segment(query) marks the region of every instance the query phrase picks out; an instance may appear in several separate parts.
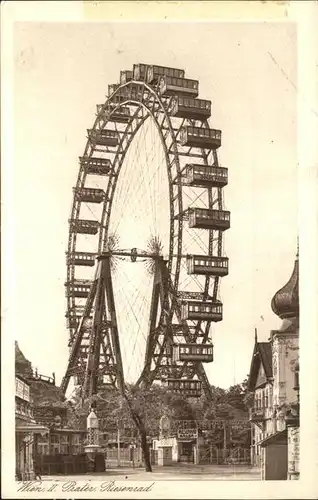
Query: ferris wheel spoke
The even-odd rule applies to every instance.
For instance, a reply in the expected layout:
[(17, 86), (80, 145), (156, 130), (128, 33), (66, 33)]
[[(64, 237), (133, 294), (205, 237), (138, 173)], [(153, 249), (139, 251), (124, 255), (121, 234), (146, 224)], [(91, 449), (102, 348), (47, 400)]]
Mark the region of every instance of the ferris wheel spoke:
[[(146, 185), (146, 181), (150, 187), (147, 191), (150, 197), (151, 197), (151, 201), (150, 205), (152, 209), (151, 213), (154, 214), (153, 225), (155, 228), (157, 225), (156, 216), (157, 208), (157, 204), (154, 199), (154, 195), (151, 193), (155, 190), (151, 188), (152, 184), (155, 184), (158, 176), (158, 172), (161, 166), (159, 161), (155, 172), (153, 173), (151, 179), (149, 176), (148, 168), (142, 170), (142, 177), (143, 182), (141, 182), (138, 190), (134, 197), (134, 201), (136, 201), (136, 194), (142, 197), (145, 196), (143, 192), (142, 187)], [(156, 155), (155, 151), (150, 160), (148, 155), (146, 159), (149, 163)], [(139, 197), (137, 197), (137, 201), (136, 205), (138, 206)], [(143, 172), (147, 172), (145, 175)], [(140, 215), (142, 215), (143, 209)], [(146, 175), (148, 177), (146, 180)], [(139, 156), (138, 159), (139, 161)]]
[[(138, 179), (136, 176), (132, 175), (130, 179), (128, 175), (122, 175), (121, 178), (121, 182), (119, 182), (119, 188), (116, 189), (116, 199), (121, 203), (121, 207), (117, 211), (113, 211), (114, 215), (115, 216), (117, 216), (120, 220), (120, 218), (122, 211), (122, 207), (123, 207), (129, 193), (127, 186), (131, 186), (131, 185), (134, 181), (137, 185)], [(132, 174), (134, 174), (134, 171), (132, 171)], [(122, 193), (124, 193), (124, 197), (123, 195)]]
[(114, 220), (112, 224), (114, 229), (112, 230), (117, 233), (119, 231), (119, 227), (122, 222), (122, 219), (125, 212), (130, 209), (132, 214), (136, 213), (135, 212), (133, 205), (131, 205), (133, 196), (134, 187), (138, 185), (139, 180), (136, 175), (136, 177), (132, 179), (131, 180), (131, 184), (127, 185), (126, 191), (124, 196), (123, 197), (121, 202), (121, 206), (117, 211), (118, 216), (117, 216), (116, 220)]
[[(133, 167), (130, 171), (130, 176), (125, 174), (125, 165), (121, 177), (124, 181), (120, 183), (121, 192), (119, 192), (120, 196), (119, 195), (119, 200), (121, 200), (121, 204), (118, 211), (114, 213), (118, 213), (118, 218), (120, 218), (122, 214), (122, 209), (125, 205), (130, 194), (131, 194), (130, 189), (135, 189), (138, 184), (139, 179), (135, 169)], [(129, 163), (133, 165), (135, 164), (135, 160), (133, 156), (132, 158), (128, 158)], [(136, 157), (136, 150), (133, 152)], [(125, 194), (122, 197), (122, 191)]]
[[(148, 134), (149, 136), (149, 122), (148, 125), (147, 130), (142, 130), (143, 136), (141, 140), (141, 144), (151, 144), (152, 150), (150, 151), (146, 147), (146, 152), (144, 160), (145, 168), (142, 169), (144, 176), (143, 175), (144, 184), (145, 188), (146, 184), (145, 178), (149, 176), (149, 165), (153, 164), (154, 157), (153, 148), (153, 143), (149, 139)], [(152, 181), (149, 179), (148, 181), (149, 189), (147, 190), (149, 195), (151, 212), (151, 216), (153, 220), (153, 224), (155, 224), (154, 213), (154, 207), (155, 207), (152, 190), (150, 186)], [(140, 144), (138, 144), (138, 159), (140, 162)]]
[[(136, 327), (135, 334), (130, 336), (130, 341), (129, 345), (124, 346), (124, 352), (126, 356), (132, 353), (134, 354), (138, 344), (139, 354), (139, 358), (142, 357), (141, 363), (143, 362), (145, 353), (140, 350), (140, 334), (146, 342), (145, 329), (145, 325), (141, 325), (139, 318), (146, 318), (146, 311), (149, 307), (149, 301), (146, 300), (146, 296), (141, 294), (140, 290), (133, 286), (131, 289), (132, 291), (132, 296), (124, 291), (123, 294), (125, 298), (126, 312), (127, 317), (126, 319), (130, 318), (130, 323), (132, 318), (134, 318)], [(131, 284), (132, 283), (126, 273), (122, 268), (120, 272), (125, 281)], [(129, 377), (130, 370), (128, 368), (127, 377)], [(132, 342), (134, 342), (132, 347)]]
[[(157, 140), (155, 140), (155, 128), (156, 127), (152, 126), (150, 131), (151, 133), (151, 140), (153, 151), (152, 159), (156, 158), (157, 167), (155, 164), (156, 170), (150, 179), (150, 183), (154, 178), (155, 183), (158, 178), (158, 173), (162, 172), (162, 167), (163, 157), (164, 157), (162, 149), (159, 150), (159, 141), (157, 136)], [(153, 187), (155, 188), (152, 192), (152, 198), (154, 211), (156, 212), (156, 206), (155, 199), (154, 199), (158, 192), (156, 189), (156, 185)], [(150, 175), (149, 169), (146, 170), (148, 171)]]
[[(133, 292), (135, 293), (135, 300), (137, 296), (142, 298), (144, 302), (144, 306), (146, 307), (147, 305), (146, 296), (141, 294), (140, 290), (136, 287), (134, 285), (133, 281), (129, 279), (129, 278), (126, 273), (123, 269), (119, 269), (119, 271), (123, 276), (126, 282), (130, 284)], [(125, 291), (124, 294), (126, 298), (127, 304), (131, 306), (134, 302), (134, 301), (131, 301), (130, 297), (128, 297)], [(136, 320), (138, 321), (138, 319), (136, 316)]]
[[(141, 168), (142, 175), (141, 180), (142, 178), (143, 182), (139, 183), (139, 187), (140, 195), (142, 196), (145, 194), (142, 191), (142, 187), (144, 186), (146, 182), (145, 181), (145, 177), (144, 173), (146, 170), (146, 173), (148, 169), (143, 168), (142, 170)], [(140, 162), (140, 154), (139, 154), (137, 158), (137, 154), (136, 155), (137, 159), (136, 160), (139, 164)], [(146, 191), (149, 195), (149, 191), (150, 190)], [(140, 151), (136, 150), (137, 153), (139, 153), (139, 152)], [(136, 196), (134, 196), (134, 200), (136, 197)], [(135, 169), (132, 170), (135, 171)], [(152, 205), (153, 207), (153, 202)], [(136, 195), (136, 193), (134, 194)], [(128, 196), (128, 193), (127, 194)]]

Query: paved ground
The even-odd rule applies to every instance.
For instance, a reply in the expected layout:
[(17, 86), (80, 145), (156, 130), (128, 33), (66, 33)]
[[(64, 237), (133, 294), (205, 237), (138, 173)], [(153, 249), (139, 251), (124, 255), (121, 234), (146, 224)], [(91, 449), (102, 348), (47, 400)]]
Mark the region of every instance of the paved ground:
[(81, 475), (55, 476), (43, 476), (41, 480), (70, 481), (72, 480), (81, 481), (93, 480), (98, 481), (122, 481), (126, 480), (147, 481), (174, 480), (252, 480), (260, 480), (260, 473), (259, 469), (248, 467), (250, 466), (230, 465), (225, 466), (219, 465), (188, 465), (178, 464), (178, 465), (162, 467), (155, 466), (152, 473), (147, 473), (142, 469), (123, 468), (109, 469), (104, 474), (97, 473)]

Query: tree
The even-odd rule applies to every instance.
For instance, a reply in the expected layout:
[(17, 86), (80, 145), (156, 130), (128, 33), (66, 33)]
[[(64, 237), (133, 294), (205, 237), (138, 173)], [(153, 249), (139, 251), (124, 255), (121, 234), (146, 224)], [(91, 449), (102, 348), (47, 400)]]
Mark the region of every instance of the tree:
[(70, 412), (70, 423), (76, 427), (85, 425), (85, 421), (90, 407), (96, 408), (97, 414), (103, 421), (103, 427), (108, 428), (130, 419), (138, 431), (140, 437), (140, 441), (146, 472), (152, 472), (149, 447), (147, 439), (147, 433), (144, 418), (144, 409), (148, 391), (141, 389), (131, 385), (126, 385), (125, 390), (122, 394), (117, 388), (113, 387), (94, 395), (90, 400), (86, 399), (83, 402), (79, 392), (74, 394), (71, 400), (69, 400)]
[(248, 392), (247, 390), (248, 384), (247, 386), (248, 381), (246, 378), (242, 383), (231, 386), (226, 392), (226, 398), (227, 402), (233, 406), (235, 408), (243, 411), (247, 411), (248, 408), (246, 403), (247, 401), (246, 397)]
[(147, 437), (146, 429), (143, 418), (141, 416), (142, 409), (140, 406), (138, 399), (144, 399), (145, 395), (141, 389), (137, 390), (137, 398), (132, 397), (134, 392), (136, 396), (135, 388), (133, 386), (131, 395), (125, 391), (122, 395), (127, 405), (130, 414), (139, 432), (141, 441), (141, 447), (142, 449), (146, 472), (152, 472), (149, 447)]

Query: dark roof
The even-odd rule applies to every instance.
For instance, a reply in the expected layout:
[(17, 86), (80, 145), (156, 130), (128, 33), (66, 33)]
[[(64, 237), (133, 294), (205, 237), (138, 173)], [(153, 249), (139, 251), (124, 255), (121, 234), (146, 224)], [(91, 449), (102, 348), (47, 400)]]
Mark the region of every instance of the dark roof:
[(285, 429), (285, 430), (277, 432), (274, 434), (269, 436), (264, 439), (259, 443), (261, 447), (266, 447), (273, 444), (280, 444), (287, 445), (287, 429)]
[(271, 343), (269, 342), (258, 342), (257, 344), (262, 362), (267, 378), (271, 378), (273, 376), (272, 369), (272, 352)]
[(32, 376), (32, 366), (30, 361), (26, 359), (24, 355), (20, 349), (17, 341), (15, 341), (15, 371), (16, 375), (22, 376), (26, 379), (27, 379)]
[(248, 381), (248, 391), (254, 391), (258, 373), (261, 364), (263, 365), (265, 373), (267, 380), (272, 378), (272, 357), (271, 342), (259, 342), (255, 340), (254, 350), (253, 353), (250, 370)]
[(299, 316), (299, 278), (298, 261), (298, 257), (297, 257), (294, 264), (294, 268), (291, 276), (287, 283), (279, 290), (275, 294), (271, 302), (271, 306), (274, 313), (282, 319)]

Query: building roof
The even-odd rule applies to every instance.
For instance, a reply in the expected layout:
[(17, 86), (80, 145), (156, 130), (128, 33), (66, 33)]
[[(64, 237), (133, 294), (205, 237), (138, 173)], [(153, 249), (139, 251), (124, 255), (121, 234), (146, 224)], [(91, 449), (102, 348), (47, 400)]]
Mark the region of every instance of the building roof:
[(248, 390), (252, 392), (255, 388), (255, 386), (260, 367), (262, 365), (264, 369), (265, 375), (267, 380), (271, 379), (273, 375), (272, 370), (272, 350), (270, 342), (258, 342), (256, 338), (254, 348), (251, 364), (249, 376), (248, 381)]
[(298, 252), (294, 264), (294, 268), (290, 278), (286, 284), (279, 290), (275, 294), (272, 299), (271, 306), (274, 313), (282, 319), (290, 318), (294, 318), (299, 316), (299, 285)]
[(87, 429), (76, 429), (65, 427), (61, 428), (52, 428), (49, 430), (53, 433), (70, 433), (77, 434), (82, 433), (80, 434), (85, 434), (87, 433)]
[(259, 443), (261, 447), (265, 447), (275, 444), (273, 445), (278, 444), (287, 445), (287, 431), (285, 428), (285, 430), (277, 432), (274, 434), (269, 436), (264, 439)]
[(16, 425), (15, 431), (18, 433), (25, 433), (44, 434), (49, 433), (49, 428), (45, 426), (39, 424), (33, 423), (24, 423), (22, 424), (20, 423)]
[(258, 347), (260, 355), (263, 365), (267, 378), (271, 378), (273, 376), (272, 369), (272, 352), (271, 343), (269, 342), (258, 342)]

